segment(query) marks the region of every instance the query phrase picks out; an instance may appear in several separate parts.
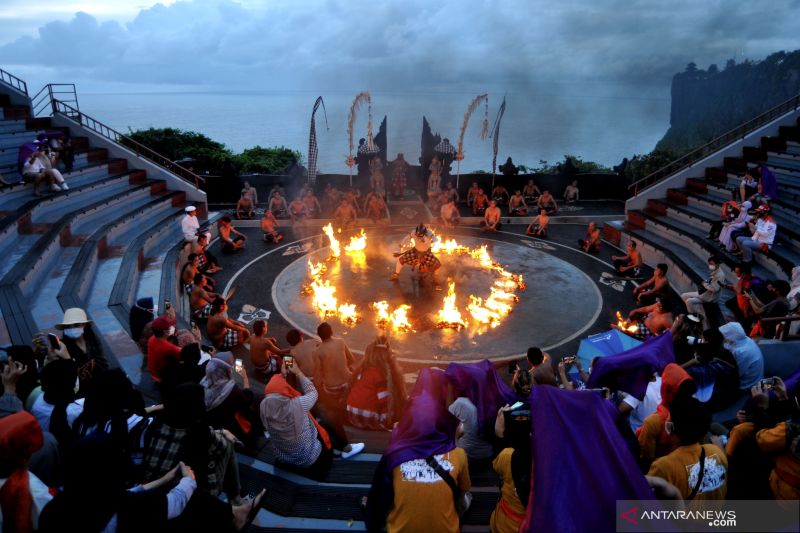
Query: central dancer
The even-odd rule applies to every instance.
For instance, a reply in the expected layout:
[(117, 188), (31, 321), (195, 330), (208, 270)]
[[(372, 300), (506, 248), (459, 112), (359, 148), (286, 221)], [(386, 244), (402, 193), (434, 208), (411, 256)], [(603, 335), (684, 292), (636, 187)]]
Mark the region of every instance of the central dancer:
[(419, 271), (421, 274), (430, 273), (434, 284), (438, 289), (439, 285), (436, 278), (436, 271), (442, 266), (437, 257), (430, 250), (431, 246), (438, 241), (438, 237), (429, 229), (423, 224), (419, 224), (412, 233), (405, 237), (401, 245), (401, 250), (411, 246), (405, 251), (395, 255), (398, 257), (395, 268), (395, 272), (391, 276), (390, 281), (398, 281), (403, 265), (408, 264), (412, 267), (419, 266)]

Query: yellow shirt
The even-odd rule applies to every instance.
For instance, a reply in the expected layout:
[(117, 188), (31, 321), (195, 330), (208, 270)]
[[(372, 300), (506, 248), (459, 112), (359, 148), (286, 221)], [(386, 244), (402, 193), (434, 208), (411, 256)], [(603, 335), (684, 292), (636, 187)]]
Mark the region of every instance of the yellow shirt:
[[(681, 446), (669, 454), (654, 461), (647, 475), (661, 477), (675, 486), (680, 492), (684, 499), (688, 498), (696, 484), (700, 469), (699, 461), (701, 452), (699, 443), (686, 446)], [(712, 444), (705, 444), (705, 467), (701, 485), (694, 500), (724, 500), (727, 489), (727, 457), (721, 449)]]
[(646, 417), (637, 434), (640, 447), (640, 454), (642, 458), (652, 460), (669, 454), (679, 446), (679, 442), (675, 436), (671, 435), (669, 441), (664, 443), (660, 442), (661, 438), (661, 416), (657, 413), (653, 413)]
[[(512, 475), (511, 461), (514, 450), (511, 448), (506, 448), (500, 452), (493, 462), (493, 467), (500, 477), (502, 482), (501, 489), (501, 500), (504, 500), (507, 507), (514, 513), (520, 516), (524, 516), (525, 512), (525, 508), (519, 500)], [(490, 528), (492, 533), (518, 533), (521, 522), (510, 517), (503, 509), (499, 501), (498, 504), (492, 514), (490, 520)]]
[[(460, 531), (459, 518), (455, 510), (453, 492), (444, 480), (431, 468), (424, 458), (405, 462), (393, 469), (394, 503), (387, 520), (387, 529), (389, 533), (402, 532), (415, 533), (419, 532), (456, 533)], [(462, 448), (455, 448), (449, 452), (435, 457), (444, 469), (448, 471), (463, 492), (471, 488), (466, 454)]]
[[(780, 454), (774, 456), (775, 468), (770, 475), (770, 484), (775, 500), (795, 500), (800, 499), (800, 488), (788, 483), (785, 479), (800, 480), (800, 463), (787, 448), (786, 423), (782, 422), (773, 428), (759, 431), (756, 436), (757, 443), (763, 452), (771, 454)], [(775, 472), (779, 470), (784, 474), (782, 479), (780, 475)]]

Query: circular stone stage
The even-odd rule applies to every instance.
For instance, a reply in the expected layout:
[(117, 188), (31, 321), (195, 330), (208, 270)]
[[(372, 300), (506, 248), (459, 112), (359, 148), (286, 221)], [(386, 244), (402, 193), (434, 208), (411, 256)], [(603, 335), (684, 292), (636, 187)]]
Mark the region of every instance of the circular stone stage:
[[(375, 313), (369, 306), (373, 302), (387, 299), (392, 309), (403, 303), (411, 305), (409, 319), (415, 329), (411, 333), (392, 332), (392, 347), (397, 358), (408, 363), (427, 364), (488, 359), (495, 361), (519, 358), (531, 345), (550, 350), (570, 340), (596, 322), (602, 306), (602, 297), (596, 284), (578, 268), (545, 252), (522, 244), (494, 240), (489, 236), (455, 236), (459, 244), (475, 248), (486, 244), (490, 255), (512, 273), (523, 275), (528, 290), (517, 293), (520, 299), (498, 327), (476, 324), (466, 310), (470, 293), (485, 299), (489, 294), (489, 288), (497, 277), (493, 272), (483, 269), (472, 258), (437, 254), (443, 266), (437, 274), (443, 290), (437, 291), (429, 281), (419, 281), (418, 274), (405, 266), (397, 283), (388, 280), (396, 262), (393, 255), (406, 233), (386, 228), (379, 235), (375, 230), (369, 231), (365, 261), (355, 261), (343, 251), (338, 262), (329, 262), (325, 277), (335, 287), (339, 303), (355, 303), (363, 320), (353, 327), (347, 327), (336, 318), (327, 319), (334, 327), (334, 334), (343, 337), (354, 352), (361, 352), (381, 331), (375, 323)], [(311, 306), (311, 297), (301, 295), (301, 289), (307, 282), (307, 261), (325, 261), (330, 249), (324, 246), (294, 260), (278, 274), (272, 287), (272, 299), (277, 311), (294, 327), (314, 336), (322, 317)], [(457, 306), (468, 326), (460, 330), (436, 328), (435, 317), (447, 292), (447, 277), (456, 282)], [(342, 234), (339, 238), (343, 248), (350, 239)]]

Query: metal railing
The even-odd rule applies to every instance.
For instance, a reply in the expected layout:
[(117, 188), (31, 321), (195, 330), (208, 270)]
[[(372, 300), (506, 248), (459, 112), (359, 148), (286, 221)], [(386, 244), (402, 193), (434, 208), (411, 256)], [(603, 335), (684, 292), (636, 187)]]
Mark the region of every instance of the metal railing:
[(632, 192), (632, 196), (636, 196), (641, 190), (661, 181), (671, 175), (675, 173), (690, 167), (696, 162), (715, 152), (737, 140), (743, 140), (749, 133), (783, 115), (800, 107), (800, 95), (796, 95), (788, 100), (759, 115), (735, 128), (719, 136), (708, 143), (675, 160), (663, 167), (628, 186), (628, 190)]
[(0, 68), (0, 82), (13, 88), (23, 93), (27, 96), (28, 94), (27, 86), (26, 82), (19, 78)]
[(31, 100), (31, 105), (34, 117), (51, 116), (54, 112), (53, 102), (56, 100), (75, 105), (72, 106), (79, 111), (78, 99), (75, 84), (46, 84)]
[(198, 188), (205, 183), (205, 179), (151, 149), (124, 135), (103, 123), (89, 116), (68, 104), (53, 98), (52, 102), (53, 114), (57, 113), (67, 117), (98, 134), (132, 151), (139, 157), (143, 158), (160, 167), (174, 174)]

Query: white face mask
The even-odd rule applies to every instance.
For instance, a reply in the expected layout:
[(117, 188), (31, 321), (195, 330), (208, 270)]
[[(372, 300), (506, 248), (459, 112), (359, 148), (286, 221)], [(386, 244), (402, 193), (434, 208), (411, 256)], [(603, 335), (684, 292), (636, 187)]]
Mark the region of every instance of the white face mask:
[(168, 330), (167, 331), (167, 336), (171, 336), (175, 334), (175, 330), (176, 331), (174, 326), (170, 326)]
[(71, 328), (65, 328), (63, 331), (65, 336), (72, 339), (77, 339), (83, 336), (84, 330), (82, 327), (73, 327)]
[(718, 268), (717, 265), (713, 264), (708, 264), (709, 270), (713, 272), (714, 271)]

